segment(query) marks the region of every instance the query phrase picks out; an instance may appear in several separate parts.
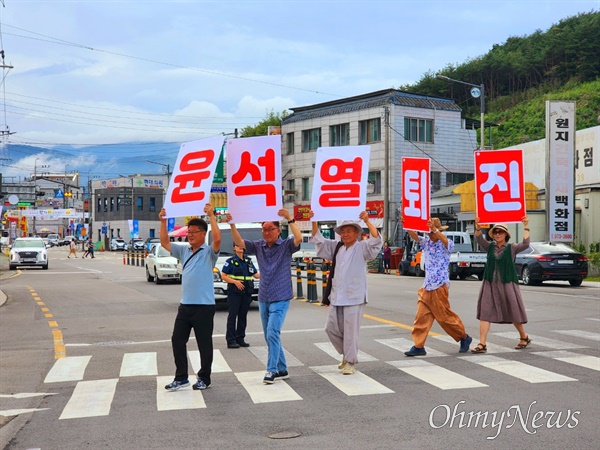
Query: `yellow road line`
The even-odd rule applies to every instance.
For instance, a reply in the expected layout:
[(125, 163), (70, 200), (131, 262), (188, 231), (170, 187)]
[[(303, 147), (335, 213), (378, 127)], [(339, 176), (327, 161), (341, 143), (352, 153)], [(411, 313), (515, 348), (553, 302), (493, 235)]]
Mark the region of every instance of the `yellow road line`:
[[(366, 314), (362, 316), (367, 319), (373, 320), (378, 322), (383, 323), (412, 331), (414, 327), (404, 324), (397, 322), (392, 321), (374, 316)], [(433, 332), (429, 332), (428, 335), (433, 336), (441, 336), (441, 334)]]
[(59, 330), (52, 330), (53, 335), (54, 339), (55, 359), (58, 359), (66, 357), (66, 351), (65, 346), (63, 341), (62, 332)]

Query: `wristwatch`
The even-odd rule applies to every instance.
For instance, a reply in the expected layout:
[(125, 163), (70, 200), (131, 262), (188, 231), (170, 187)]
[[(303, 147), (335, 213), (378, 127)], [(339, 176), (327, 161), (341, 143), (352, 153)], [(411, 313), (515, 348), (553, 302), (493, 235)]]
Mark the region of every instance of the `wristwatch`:
[(290, 221), (289, 219), (287, 223), (290, 224), (295, 223), (296, 221), (295, 219), (291, 219)]
[(527, 227), (523, 229), (526, 231), (530, 231), (530, 229), (531, 228)]

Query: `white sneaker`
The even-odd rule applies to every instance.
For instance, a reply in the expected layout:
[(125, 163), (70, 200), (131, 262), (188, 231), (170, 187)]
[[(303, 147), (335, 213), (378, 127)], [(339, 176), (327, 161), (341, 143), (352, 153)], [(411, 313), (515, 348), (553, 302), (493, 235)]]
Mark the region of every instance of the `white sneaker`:
[(355, 373), (355, 368), (354, 364), (348, 363), (346, 363), (342, 373), (344, 375), (351, 375)]
[(344, 357), (338, 366), (338, 369), (342, 370), (343, 369), (346, 367), (347, 363), (347, 362)]

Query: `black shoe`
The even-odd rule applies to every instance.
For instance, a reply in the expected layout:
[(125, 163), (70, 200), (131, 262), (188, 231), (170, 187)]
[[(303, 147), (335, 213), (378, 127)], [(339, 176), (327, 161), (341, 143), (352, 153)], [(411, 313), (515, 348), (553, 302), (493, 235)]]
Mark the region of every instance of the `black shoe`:
[(250, 345), (250, 344), (243, 340), (239, 340), (241, 341), (237, 341), (237, 344), (241, 347), (249, 347)]
[(239, 344), (235, 342), (231, 343), (229, 343), (228, 342), (227, 347), (231, 349), (235, 349), (240, 348), (240, 344)]

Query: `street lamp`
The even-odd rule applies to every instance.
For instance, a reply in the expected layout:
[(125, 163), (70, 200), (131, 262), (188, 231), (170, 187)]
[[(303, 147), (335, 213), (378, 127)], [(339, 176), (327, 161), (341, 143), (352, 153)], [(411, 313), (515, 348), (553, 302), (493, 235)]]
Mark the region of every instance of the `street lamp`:
[(480, 150), (484, 149), (484, 113), (485, 109), (484, 90), (484, 83), (478, 85), (462, 81), (450, 78), (444, 75), (438, 74), (436, 76), (437, 78), (470, 86), (472, 86), (471, 93), (472, 97), (476, 98), (480, 98)]
[[(35, 158), (34, 163), (34, 187), (33, 191), (34, 201), (34, 210), (37, 210), (37, 161), (41, 158)], [(33, 230), (35, 236), (37, 234), (36, 223), (36, 216), (34, 213), (33, 220)], [(43, 168), (47, 168), (51, 166), (47, 165), (42, 165), (39, 167)]]

